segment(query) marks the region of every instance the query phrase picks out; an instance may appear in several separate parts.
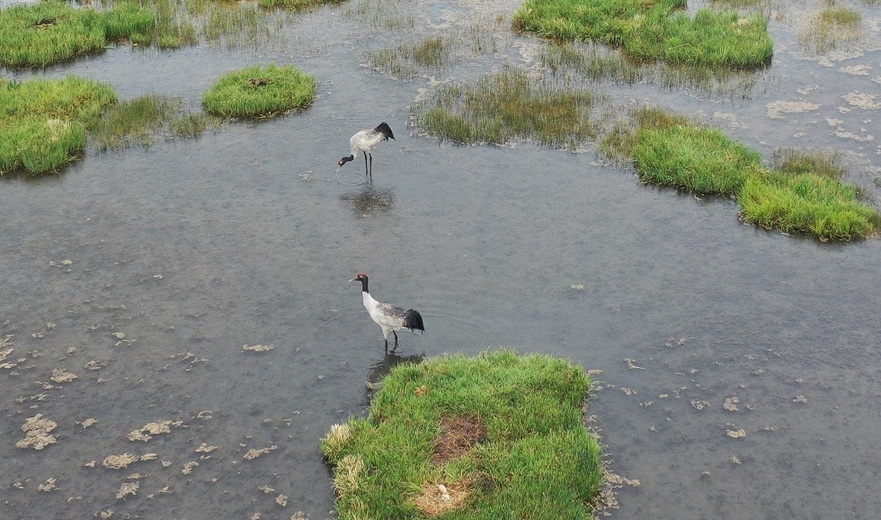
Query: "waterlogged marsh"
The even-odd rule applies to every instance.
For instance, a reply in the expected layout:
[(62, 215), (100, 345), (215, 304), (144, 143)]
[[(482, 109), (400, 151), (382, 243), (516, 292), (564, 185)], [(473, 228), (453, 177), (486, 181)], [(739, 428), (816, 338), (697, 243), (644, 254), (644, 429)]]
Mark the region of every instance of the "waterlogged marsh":
[[(318, 97), (309, 110), (269, 121), (232, 123), (193, 140), (158, 141), (151, 147), (89, 154), (57, 176), (0, 178), (3, 237), (0, 376), (4, 469), (0, 510), (5, 517), (88, 517), (101, 512), (154, 518), (291, 518), (299, 509), (313, 519), (330, 518), (334, 499), (318, 442), (329, 426), (366, 411), (366, 382), (400, 359), (382, 354), (382, 342), (348, 279), (361, 269), (371, 274), (371, 289), (380, 300), (407, 302), (423, 312), (425, 336), (401, 335), (400, 357), (478, 352), (499, 345), (562, 356), (600, 372), (590, 406), (615, 472), (641, 484), (620, 489), (617, 518), (877, 518), (881, 512), (875, 485), (880, 459), (871, 442), (879, 428), (877, 287), (878, 240), (828, 245), (740, 224), (735, 201), (697, 198), (639, 184), (630, 170), (605, 163), (591, 149), (576, 154), (523, 144), (501, 147), (440, 145), (408, 126), (411, 104), (431, 94), (435, 81), (477, 81), (509, 62), (535, 73), (545, 44), (506, 30), (518, 2), (352, 2), (292, 17), (272, 40), (256, 47), (193, 46), (170, 52), (121, 46), (96, 56), (35, 72), (3, 71), (8, 80), (74, 74), (113, 84), (121, 101), (148, 94), (179, 98), (187, 109), (198, 110), (204, 93), (223, 73), (273, 61), (295, 65), (318, 79)], [(660, 81), (595, 84), (609, 102), (599, 108), (612, 121), (628, 105), (653, 104), (711, 124), (770, 159), (778, 148), (837, 150), (848, 167), (845, 178), (878, 197), (879, 23), (876, 7), (859, 3), (864, 37), (819, 54), (799, 43), (804, 24), (826, 4), (779, 4), (768, 26), (776, 45), (771, 69), (755, 76), (747, 97), (665, 86)], [(441, 33), (483, 40), (458, 52), (451, 66), (402, 83), (367, 67), (370, 52), (418, 44)], [(351, 133), (387, 120), (399, 138), (375, 153), (374, 187), (360, 185), (359, 169), (335, 171)], [(14, 447), (41, 418), (56, 423), (43, 450)]]

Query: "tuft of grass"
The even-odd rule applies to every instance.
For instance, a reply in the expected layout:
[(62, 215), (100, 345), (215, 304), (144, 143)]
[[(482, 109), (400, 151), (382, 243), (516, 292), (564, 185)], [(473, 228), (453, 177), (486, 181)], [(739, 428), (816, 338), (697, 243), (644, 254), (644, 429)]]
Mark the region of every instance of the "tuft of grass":
[(513, 25), (515, 29), (536, 34), (549, 39), (563, 41), (587, 41), (620, 47), (634, 59), (642, 61), (662, 61), (679, 64), (742, 68), (761, 67), (769, 63), (773, 53), (773, 44), (767, 29), (767, 20), (759, 14), (743, 16), (733, 11), (718, 11), (702, 8), (692, 17), (679, 11), (685, 8), (685, 0), (531, 0), (527, 0), (513, 15)]
[(678, 125), (665, 128), (643, 128), (638, 131), (633, 149), (633, 161), (643, 181), (675, 187), (701, 194), (736, 195), (747, 177), (760, 168), (761, 157), (758, 153), (730, 140), (719, 130), (688, 125)]
[(176, 115), (168, 122), (169, 132), (172, 137), (191, 138), (198, 137), (205, 131), (210, 128), (218, 126), (218, 121), (213, 117), (202, 112), (181, 115)]
[(741, 216), (743, 220), (769, 229), (773, 228), (788, 233), (796, 232), (813, 234), (822, 241), (862, 239), (876, 232), (880, 223), (877, 212), (859, 202), (856, 187), (840, 183), (828, 177), (810, 173), (788, 174), (770, 172), (764, 175), (749, 177), (740, 193)]
[(54, 171), (82, 154), (86, 145), (86, 128), (97, 123), (104, 108), (116, 102), (116, 92), (108, 85), (75, 76), (57, 80), (37, 79), (21, 82), (0, 82), (0, 174), (19, 169), (34, 173), (44, 173)]
[(224, 117), (269, 117), (292, 110), (306, 108), (312, 103), (316, 94), (317, 84), (314, 76), (308, 75), (293, 66), (270, 64), (266, 66), (253, 66), (223, 75), (203, 96), (203, 105), (208, 113)]
[(472, 86), (449, 85), (439, 88), (425, 106), (418, 108), (422, 111), (417, 123), (430, 134), (457, 143), (485, 143), (502, 144), (514, 139), (533, 139), (544, 145), (573, 147), (596, 135), (596, 128), (589, 118), (595, 95), (584, 89), (572, 90), (554, 88), (529, 79), (524, 71), (506, 66), (502, 71), (481, 79)]
[(409, 79), (417, 76), (420, 69), (430, 69), (439, 71), (453, 63), (451, 42), (443, 37), (426, 37), (421, 43), (410, 45), (402, 45), (392, 49), (384, 49), (372, 53), (368, 56), (369, 66), (393, 77), (401, 79)]
[(150, 32), (154, 22), (154, 14), (133, 5), (122, 5), (108, 11), (98, 11), (91, 9), (75, 9), (65, 2), (58, 0), (47, 0), (39, 3), (17, 5), (0, 11), (0, 64), (10, 67), (32, 67), (43, 66), (103, 50), (109, 40), (129, 37), (133, 35)]
[(590, 382), (583, 369), (561, 359), (536, 354), (521, 356), (508, 349), (485, 353), (473, 358), (459, 355), (436, 358), (417, 364), (402, 364), (393, 369), (374, 398), (367, 418), (351, 418), (345, 427), (333, 427), (322, 442), (321, 449), (334, 470), (333, 482), (338, 496), (337, 509), (339, 518), (422, 518), (439, 514), (451, 519), (479, 518), (590, 519), (594, 511), (603, 478), (601, 448), (596, 437), (586, 432), (582, 412)]

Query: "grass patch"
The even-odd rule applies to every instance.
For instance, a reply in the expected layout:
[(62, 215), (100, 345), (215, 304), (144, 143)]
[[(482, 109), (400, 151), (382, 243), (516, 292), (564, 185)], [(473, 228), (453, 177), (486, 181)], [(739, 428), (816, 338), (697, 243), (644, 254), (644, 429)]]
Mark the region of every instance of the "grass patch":
[(632, 161), (641, 180), (697, 193), (733, 196), (740, 202), (742, 220), (788, 233), (796, 232), (812, 234), (822, 241), (863, 239), (876, 233), (881, 226), (881, 219), (875, 209), (860, 203), (860, 189), (840, 182), (846, 172), (835, 152), (811, 152), (785, 149), (774, 152), (770, 170), (761, 166), (759, 153), (730, 140), (720, 131), (696, 125), (683, 118), (655, 108), (640, 108), (614, 126), (600, 143), (600, 150), (613, 159)]
[(459, 355), (428, 360), (417, 365), (398, 365), (387, 377), (372, 403), (369, 418), (351, 418), (347, 424), (332, 426), (320, 447), (334, 470), (333, 483), (338, 496), (337, 507), (339, 518), (381, 518), (414, 519), (442, 514), (445, 519), (493, 519), (504, 518), (555, 519), (590, 519), (602, 484), (602, 451), (596, 438), (585, 430), (582, 412), (590, 382), (583, 369), (568, 362), (543, 355), (520, 356), (506, 349), (470, 358)]
[(457, 143), (485, 143), (502, 144), (515, 139), (532, 139), (544, 145), (573, 147), (596, 135), (596, 128), (589, 118), (595, 95), (585, 89), (571, 90), (554, 88), (529, 79), (523, 70), (507, 67), (501, 71), (479, 80), (475, 85), (463, 86), (454, 84), (441, 87), (425, 105), (419, 108), (418, 124), (431, 135)]
[(316, 94), (317, 83), (314, 77), (301, 72), (298, 67), (270, 64), (266, 66), (255, 66), (228, 73), (220, 78), (203, 97), (203, 105), (208, 113), (224, 117), (268, 117), (296, 109), (302, 109), (311, 105)]
[(665, 128), (642, 127), (637, 133), (633, 153), (633, 161), (643, 181), (675, 187), (700, 194), (727, 195), (737, 194), (748, 176), (759, 170), (761, 163), (760, 154), (730, 140), (719, 130), (691, 125), (676, 125)]
[(767, 30), (767, 20), (759, 14), (743, 16), (733, 11), (719, 11), (703, 8), (698, 10), (693, 18), (679, 11), (685, 8), (685, 0), (527, 0), (513, 15), (513, 25), (516, 29), (554, 40), (569, 41), (588, 41), (620, 47), (632, 58), (641, 61), (659, 60), (676, 64), (744, 68), (761, 67), (769, 63), (773, 53), (773, 43)]
[(57, 80), (36, 79), (24, 82), (14, 82), (0, 81), (0, 174), (19, 169), (32, 173), (44, 173), (53, 171), (81, 155), (86, 147), (86, 129), (98, 121), (103, 109), (116, 101), (115, 91), (108, 85), (73, 76)]
[(856, 10), (838, 5), (834, 0), (826, 0), (825, 5), (816, 16), (811, 18), (799, 37), (800, 43), (805, 47), (815, 52), (825, 52), (836, 48), (841, 44), (856, 41), (862, 38), (863, 34), (861, 28), (861, 14)]
[(43, 66), (103, 50), (109, 40), (130, 37), (135, 34), (148, 33), (154, 24), (154, 14), (131, 4), (124, 4), (108, 11), (97, 11), (93, 9), (77, 9), (64, 2), (56, 0), (45, 0), (39, 3), (17, 5), (0, 11), (0, 64), (10, 67), (28, 67)]
[(881, 223), (875, 210), (862, 204), (858, 199), (857, 189), (850, 185), (840, 183), (828, 177), (811, 173), (789, 174), (771, 172), (765, 175), (749, 177), (740, 193), (741, 219), (769, 229), (777, 229), (787, 233), (797, 232), (814, 234), (822, 241), (861, 239), (875, 232)]

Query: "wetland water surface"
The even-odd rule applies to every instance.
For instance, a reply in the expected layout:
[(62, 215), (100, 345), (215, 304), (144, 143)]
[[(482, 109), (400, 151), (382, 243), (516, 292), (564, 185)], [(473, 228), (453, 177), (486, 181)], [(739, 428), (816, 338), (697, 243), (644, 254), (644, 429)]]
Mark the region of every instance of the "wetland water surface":
[[(589, 410), (603, 436), (612, 471), (640, 483), (620, 489), (616, 518), (879, 518), (881, 400), (878, 310), (880, 241), (827, 245), (740, 224), (735, 201), (705, 199), (640, 185), (630, 171), (600, 162), (591, 147), (578, 154), (521, 144), (505, 147), (439, 145), (408, 127), (411, 103), (436, 81), (477, 77), (508, 62), (534, 70), (542, 43), (507, 31), (516, 2), (352, 2), (289, 18), (277, 41), (256, 51), (202, 46), (174, 51), (118, 49), (36, 73), (3, 72), (10, 79), (76, 74), (110, 82), (124, 100), (150, 93), (178, 97), (193, 108), (216, 78), (230, 70), (271, 61), (295, 64), (319, 79), (319, 99), (305, 112), (258, 122), (236, 122), (198, 139), (156, 143), (152, 148), (90, 154), (55, 177), (0, 179), (3, 292), (0, 308), (1, 517), (10, 518), (190, 518), (289, 518), (300, 510), (313, 520), (333, 517), (333, 492), (317, 445), (330, 425), (366, 411), (366, 384), (402, 358), (479, 351), (501, 346), (562, 356), (599, 372)], [(746, 99), (647, 85), (597, 85), (615, 107), (649, 102), (706, 121), (769, 157), (777, 147), (838, 150), (850, 166), (849, 179), (878, 196), (881, 20), (877, 6), (854, 3), (863, 16), (864, 39), (836, 51), (812, 55), (797, 44), (805, 12), (820, 10), (821, 2), (785, 3), (773, 7), (774, 62)], [(365, 53), (442, 33), (468, 37), (491, 30), (496, 52), (468, 54), (453, 67), (429, 77), (400, 82), (364, 67)], [(402, 334), (397, 356), (384, 356), (381, 333), (362, 308), (359, 287), (345, 282), (360, 270), (368, 272), (375, 298), (420, 309), (426, 324), (425, 336)], [(398, 137), (375, 150), (373, 188), (360, 184), (363, 165), (357, 160), (336, 172), (351, 133), (386, 120)], [(39, 450), (17, 448), (28, 417), (54, 420), (56, 443)]]

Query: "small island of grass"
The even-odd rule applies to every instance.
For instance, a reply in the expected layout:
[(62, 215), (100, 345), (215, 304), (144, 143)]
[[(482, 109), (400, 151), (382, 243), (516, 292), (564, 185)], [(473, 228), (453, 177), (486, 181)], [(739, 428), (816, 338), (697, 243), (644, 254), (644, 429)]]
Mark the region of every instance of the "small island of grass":
[(836, 164), (837, 156), (790, 152), (773, 168), (763, 167), (759, 153), (729, 139), (721, 131), (699, 125), (657, 109), (643, 108), (635, 111), (631, 122), (619, 125), (604, 138), (600, 146), (608, 155), (631, 160), (643, 182), (675, 187), (692, 193), (735, 197), (741, 205), (740, 219), (770, 229), (776, 229), (786, 233), (801, 233), (812, 234), (822, 241), (863, 239), (877, 232), (881, 224), (881, 219), (875, 209), (861, 202), (858, 189), (840, 181), (845, 170)]
[(116, 102), (116, 93), (110, 85), (74, 76), (58, 80), (36, 79), (24, 82), (11, 82), (0, 79), (0, 174), (21, 168), (32, 173), (41, 173), (55, 170), (80, 155), (85, 150), (87, 139), (87, 128), (95, 124), (106, 107)]
[(291, 110), (307, 108), (312, 103), (316, 94), (317, 83), (314, 77), (304, 73), (294, 66), (283, 66), (271, 64), (265, 66), (255, 66), (228, 73), (222, 76), (203, 96), (203, 104), (206, 111), (213, 115), (232, 118), (240, 118), (271, 117)]
[(337, 509), (340, 518), (378, 518), (419, 519), (442, 514), (444, 519), (528, 518), (532, 520), (590, 519), (597, 508), (603, 480), (603, 463), (599, 441), (585, 429), (583, 410), (590, 382), (582, 368), (564, 360), (537, 354), (521, 356), (507, 349), (474, 356), (453, 355), (396, 367), (384, 381), (382, 388), (374, 397), (368, 418), (353, 418), (345, 425), (334, 425), (322, 442), (322, 451), (334, 470), (333, 482), (338, 496)]

